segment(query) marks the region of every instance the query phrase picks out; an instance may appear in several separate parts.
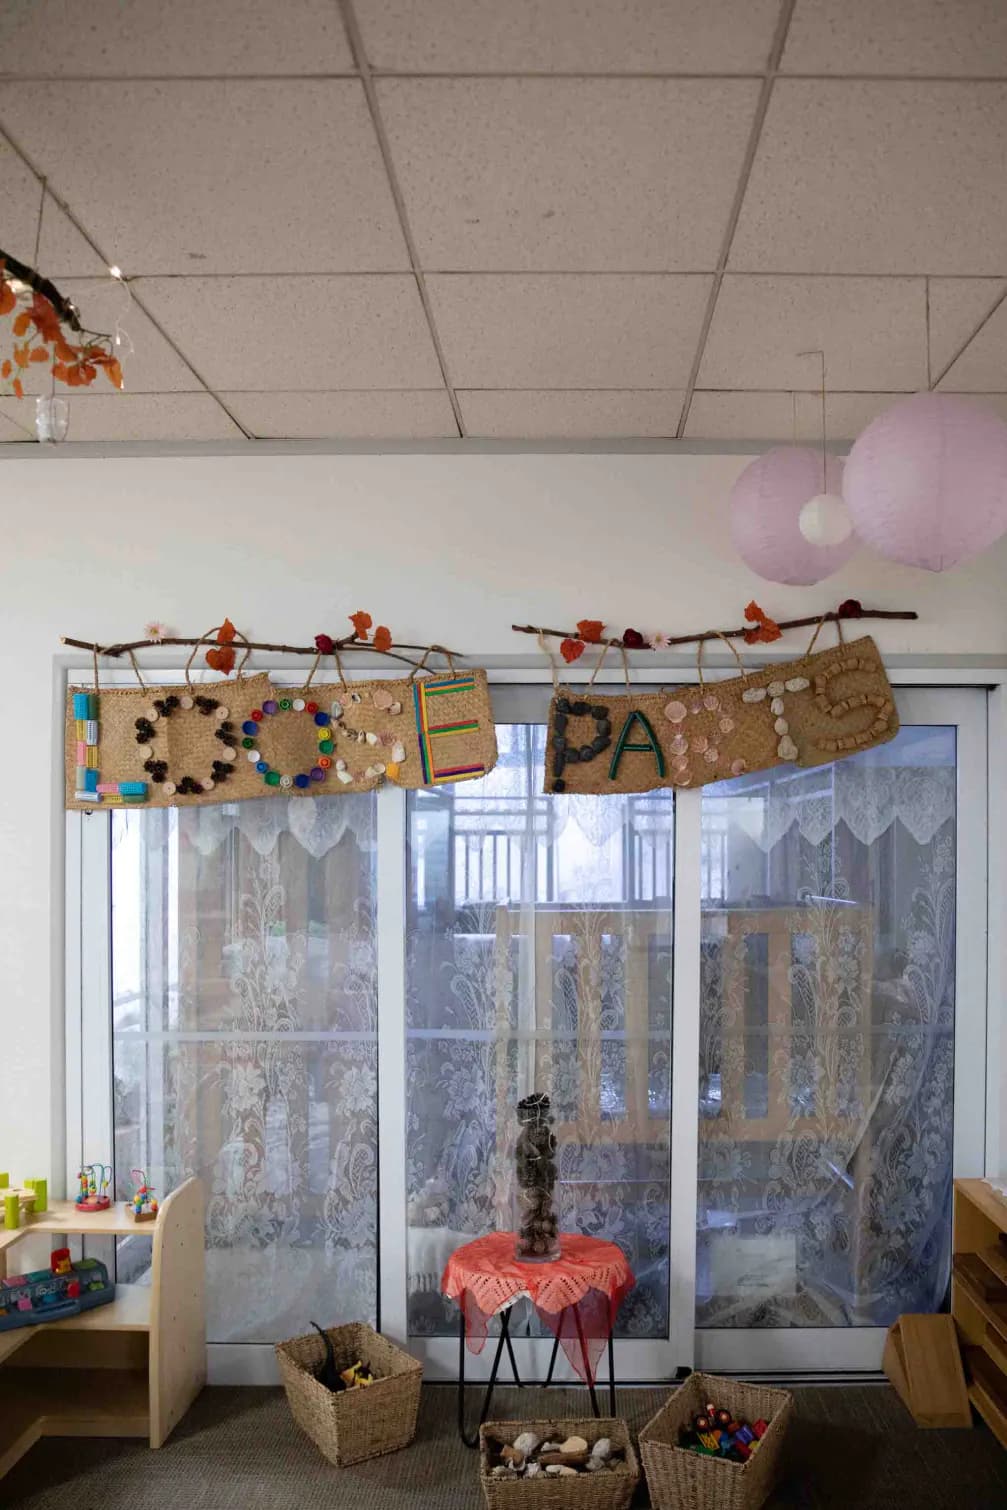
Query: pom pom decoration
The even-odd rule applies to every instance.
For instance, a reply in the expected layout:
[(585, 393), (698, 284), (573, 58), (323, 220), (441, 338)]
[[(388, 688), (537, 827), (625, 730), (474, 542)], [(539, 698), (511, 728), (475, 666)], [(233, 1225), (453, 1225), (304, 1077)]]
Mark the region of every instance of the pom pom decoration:
[[(821, 453), (802, 447), (774, 447), (745, 468), (733, 486), (730, 497), (730, 529), (735, 546), (750, 569), (766, 579), (788, 585), (811, 585), (831, 575), (850, 559), (860, 544), (854, 535), (835, 545), (812, 545), (802, 534), (799, 521), (804, 506), (823, 491), (823, 461)], [(832, 496), (840, 492), (841, 467), (839, 459), (829, 456), (825, 468), (825, 492)]]
[(846, 464), (842, 492), (860, 538), (887, 559), (939, 573), (977, 555), (1007, 532), (1007, 426), (991, 411), (953, 395), (920, 393), (898, 402), (872, 422), (856, 440)]

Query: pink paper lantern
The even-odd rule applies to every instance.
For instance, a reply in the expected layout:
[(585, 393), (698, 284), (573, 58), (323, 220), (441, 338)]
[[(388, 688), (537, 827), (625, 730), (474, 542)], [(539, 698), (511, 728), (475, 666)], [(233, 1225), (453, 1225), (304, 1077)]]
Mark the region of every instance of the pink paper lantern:
[(842, 490), (859, 536), (885, 558), (939, 573), (980, 553), (1007, 532), (1007, 427), (994, 412), (953, 395), (921, 393), (900, 401), (874, 420), (857, 439), (847, 459)]
[(859, 546), (855, 533), (836, 546), (813, 545), (802, 536), (799, 523), (802, 508), (817, 494), (841, 492), (842, 467), (837, 457), (828, 457), (824, 489), (821, 453), (808, 448), (775, 447), (750, 464), (736, 480), (730, 495), (730, 529), (735, 546), (750, 569), (772, 582), (798, 586), (811, 585), (833, 574), (855, 554)]

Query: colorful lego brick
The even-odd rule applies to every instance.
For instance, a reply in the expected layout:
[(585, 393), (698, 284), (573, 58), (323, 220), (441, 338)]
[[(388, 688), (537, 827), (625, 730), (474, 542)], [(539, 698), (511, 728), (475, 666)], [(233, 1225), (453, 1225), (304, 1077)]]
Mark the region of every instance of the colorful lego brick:
[(98, 787), (98, 770), (89, 768), (85, 770), (84, 790), (96, 794)]
[(76, 789), (74, 794), (75, 800), (92, 806), (107, 799), (104, 799), (96, 793), (92, 793), (82, 789)]
[(752, 1429), (756, 1438), (761, 1439), (768, 1429), (768, 1422), (761, 1418), (754, 1423)]
[(78, 742), (86, 743), (87, 721), (78, 718), (75, 722), (75, 737)]
[(84, 740), (78, 739), (76, 742), (76, 765), (81, 766), (86, 765), (88, 747)]
[(97, 745), (98, 741), (98, 722), (93, 719), (89, 719), (86, 723), (86, 729), (85, 738), (88, 745)]
[(99, 766), (99, 752), (97, 746), (86, 746), (86, 758), (85, 763), (88, 768), (97, 770)]
[(144, 800), (147, 795), (147, 783), (136, 781), (123, 781), (118, 784), (119, 793), (125, 798), (136, 800)]
[(104, 783), (99, 783), (97, 787), (97, 792), (102, 795), (109, 795), (116, 794), (119, 789), (119, 784), (115, 782), (108, 782)]
[(94, 693), (78, 692), (73, 694), (73, 708), (74, 718), (80, 720), (94, 719), (97, 715), (97, 700)]
[(86, 790), (87, 767), (83, 765), (76, 766), (75, 785), (78, 790)]

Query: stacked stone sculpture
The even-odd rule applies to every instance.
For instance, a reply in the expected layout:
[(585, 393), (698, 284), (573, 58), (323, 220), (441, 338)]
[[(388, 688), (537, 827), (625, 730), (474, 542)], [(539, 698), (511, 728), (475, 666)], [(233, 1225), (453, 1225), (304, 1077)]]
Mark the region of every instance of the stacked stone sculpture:
[(515, 1257), (522, 1262), (547, 1262), (559, 1258), (558, 1223), (553, 1204), (553, 1194), (557, 1176), (555, 1157), (557, 1142), (553, 1132), (549, 1097), (541, 1092), (523, 1098), (516, 1109), (521, 1128), (516, 1147), (516, 1170), (518, 1189), (518, 1233)]

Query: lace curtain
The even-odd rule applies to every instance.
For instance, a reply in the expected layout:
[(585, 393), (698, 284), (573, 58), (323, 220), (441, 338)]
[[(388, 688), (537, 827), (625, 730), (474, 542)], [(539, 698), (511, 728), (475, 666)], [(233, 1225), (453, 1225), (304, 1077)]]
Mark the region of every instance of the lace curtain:
[(638, 1278), (620, 1313), (619, 1332), (640, 1337), (667, 1336), (668, 1279), (673, 799), (669, 793), (558, 800), (541, 796), (544, 730), (539, 726), (498, 725), (499, 765), (484, 780), (409, 796), (409, 885), (407, 963), (409, 1319), (414, 1336), (454, 1332), (457, 1312), (438, 1294), (441, 1271), (452, 1249), (476, 1235), (513, 1226), (513, 1158), (516, 1101), (534, 1089), (549, 1092), (557, 1125), (560, 1229), (611, 1239), (622, 1246)]
[[(377, 1028), (373, 793), (289, 803), (273, 800), (203, 808), (113, 814), (113, 962), (116, 1167), (123, 1197), (130, 1167), (144, 1166), (161, 1194), (192, 1173), (206, 1184), (208, 1341), (269, 1343), (303, 1331), (310, 1318), (328, 1324), (376, 1317)], [(146, 1265), (144, 1240), (130, 1238), (120, 1253), (120, 1278)]]
[(775, 771), (705, 789), (703, 835), (707, 885), (703, 910), (697, 1323), (709, 1327), (886, 1326), (901, 1312), (939, 1309), (949, 1280), (955, 949), (955, 741), (953, 728), (905, 728), (892, 744), (814, 772)]

